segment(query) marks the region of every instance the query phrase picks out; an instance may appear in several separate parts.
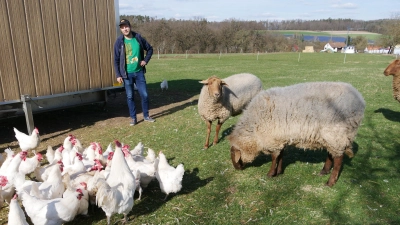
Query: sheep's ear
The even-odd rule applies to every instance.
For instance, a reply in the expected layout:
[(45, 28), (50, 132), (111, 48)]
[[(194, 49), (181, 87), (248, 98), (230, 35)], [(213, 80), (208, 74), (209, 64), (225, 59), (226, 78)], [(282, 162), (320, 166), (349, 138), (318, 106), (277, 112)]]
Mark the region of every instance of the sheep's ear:
[(221, 86), (225, 86), (223, 85), (228, 86), (227, 83), (226, 83), (223, 81), (221, 81)]
[(243, 167), (241, 161), (241, 154), (240, 150), (237, 149), (233, 146), (231, 146), (231, 155), (232, 163), (235, 169), (242, 169)]
[(199, 81), (199, 83), (201, 83), (205, 85), (209, 84), (208, 83), (208, 79), (206, 80)]

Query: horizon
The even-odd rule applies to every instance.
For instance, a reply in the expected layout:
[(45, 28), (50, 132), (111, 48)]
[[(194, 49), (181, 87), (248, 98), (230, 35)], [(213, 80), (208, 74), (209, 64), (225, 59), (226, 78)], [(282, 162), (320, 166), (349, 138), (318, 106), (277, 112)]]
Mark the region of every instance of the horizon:
[[(324, 1), (310, 0), (294, 0), (284, 1), (247, 0), (245, 6), (250, 6), (244, 10), (243, 4), (234, 4), (242, 2), (229, 0), (172, 0), (166, 1), (158, 0), (154, 0), (145, 4), (140, 3), (134, 4), (129, 0), (114, 0), (118, 3), (119, 15), (143, 15), (158, 19), (171, 19), (182, 20), (205, 19), (211, 22), (220, 22), (228, 20), (251, 21), (272, 21), (301, 20), (310, 21), (315, 20), (338, 19), (347, 19), (363, 21), (368, 21), (398, 18), (400, 14), (400, 1), (396, 0), (384, 0), (377, 2), (373, 2), (366, 4), (361, 0), (350, 0), (345, 2), (341, 0), (330, 0), (328, 4)], [(389, 9), (381, 5), (390, 6)]]

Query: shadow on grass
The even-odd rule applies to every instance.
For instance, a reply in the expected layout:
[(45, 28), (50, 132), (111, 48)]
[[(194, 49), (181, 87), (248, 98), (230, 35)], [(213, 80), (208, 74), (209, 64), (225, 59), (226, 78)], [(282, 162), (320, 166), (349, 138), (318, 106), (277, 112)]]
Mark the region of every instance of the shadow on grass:
[[(177, 193), (170, 193), (166, 200), (164, 201), (166, 195), (161, 192), (158, 181), (155, 178), (143, 191), (141, 200), (138, 200), (139, 195), (136, 191), (134, 198), (135, 202), (133, 207), (128, 216), (129, 223), (135, 222), (135, 218), (139, 217), (143, 215), (148, 215), (156, 211), (165, 204), (176, 196), (181, 195), (186, 195), (190, 194), (200, 188), (204, 187), (209, 183), (214, 180), (214, 177), (210, 177), (205, 179), (201, 179), (198, 175), (200, 169), (195, 168), (191, 171), (186, 170), (183, 177), (182, 182), (182, 189)], [(79, 216), (72, 221), (66, 224), (70, 225), (77, 224), (91, 224), (94, 222), (98, 222), (106, 219), (106, 215), (102, 209), (95, 206), (89, 208), (89, 217)], [(113, 225), (118, 221), (123, 218), (123, 215), (117, 214), (118, 213), (112, 215), (111, 221)]]
[[(106, 105), (102, 104), (92, 104), (34, 114), (34, 125), (39, 128), (40, 135), (57, 133), (45, 139), (40, 140), (45, 141), (56, 136), (65, 135), (71, 133), (75, 130), (83, 127), (87, 127), (93, 125), (97, 122), (112, 118), (121, 117), (129, 118), (128, 108), (126, 101), (125, 89), (121, 88), (108, 93), (108, 100)], [(154, 113), (154, 117), (161, 117), (175, 112), (181, 110), (190, 105), (197, 104), (197, 100), (189, 100), (199, 93), (202, 86), (197, 80), (184, 79), (182, 80), (175, 80), (169, 81), (169, 89), (165, 91), (161, 91), (159, 83), (152, 83), (148, 84), (148, 92), (150, 99), (150, 109)], [(13, 127), (15, 127), (26, 134), (26, 123), (24, 115), (19, 117), (9, 118), (0, 120), (0, 144), (6, 144), (13, 149), (19, 147), (16, 141), (14, 134)], [(135, 100), (138, 115), (142, 113), (139, 94), (135, 91)], [(15, 142), (13, 145), (7, 143)]]
[[(330, 222), (339, 224), (345, 221), (349, 221), (349, 223), (356, 222), (360, 224), (400, 224), (399, 210), (398, 203), (399, 197), (397, 192), (398, 188), (394, 184), (398, 179), (400, 172), (400, 144), (397, 140), (393, 138), (391, 131), (383, 132), (379, 127), (379, 122), (375, 126), (373, 121), (366, 117), (364, 123), (364, 129), (366, 132), (357, 134), (361, 140), (371, 140), (370, 142), (366, 142), (355, 157), (352, 165), (352, 170), (345, 171), (351, 178), (341, 181), (346, 183), (347, 189), (341, 192), (336, 201), (323, 211), (330, 218)], [(358, 221), (354, 221), (354, 218), (346, 212), (347, 210), (343, 208), (343, 199), (347, 199), (353, 190), (357, 190), (357, 198), (362, 199), (361, 212), (364, 216)], [(380, 109), (374, 111), (382, 113), (386, 119), (396, 122), (400, 122), (400, 113), (387, 109)], [(380, 146), (379, 151), (376, 146)]]
[[(294, 164), (297, 162), (308, 163), (312, 164), (325, 162), (328, 154), (326, 150), (309, 150), (301, 149), (291, 146), (287, 146), (283, 153), (282, 170), (282, 174), (284, 174), (286, 168), (292, 164)], [(260, 167), (268, 163), (272, 162), (272, 159), (270, 155), (266, 155), (262, 153), (255, 158), (253, 162), (246, 164), (244, 168), (245, 169), (249, 167)], [(352, 158), (345, 156), (343, 160), (342, 168), (340, 172), (341, 173), (344, 165), (351, 166), (351, 162)], [(353, 152), (356, 157), (358, 150), (358, 144), (355, 142), (353, 142)], [(265, 171), (266, 174), (269, 171)], [(339, 178), (340, 180), (340, 173)]]
[(200, 169), (195, 168), (191, 171), (186, 170), (183, 177), (182, 182), (182, 189), (177, 193), (170, 193), (165, 201), (164, 200), (166, 194), (162, 193), (157, 180), (153, 180), (149, 185), (144, 191), (142, 195), (142, 199), (140, 202), (136, 203), (133, 209), (128, 216), (131, 217), (138, 217), (142, 215), (147, 215), (152, 213), (156, 211), (165, 204), (176, 196), (181, 195), (186, 195), (190, 194), (198, 189), (203, 187), (212, 181), (213, 181), (214, 177), (210, 177), (205, 179), (201, 179), (198, 175)]
[(400, 112), (392, 111), (394, 110), (384, 108), (380, 108), (376, 110), (373, 112), (378, 113), (382, 113), (385, 118), (391, 121), (398, 122), (400, 122)]

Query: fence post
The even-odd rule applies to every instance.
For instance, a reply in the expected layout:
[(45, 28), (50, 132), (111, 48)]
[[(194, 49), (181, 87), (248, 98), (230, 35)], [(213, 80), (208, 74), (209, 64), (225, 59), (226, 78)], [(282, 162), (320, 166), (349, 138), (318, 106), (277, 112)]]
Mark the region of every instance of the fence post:
[(34, 124), (32, 111), (31, 100), (29, 95), (21, 95), (22, 104), (23, 110), (25, 114), (26, 124), (27, 124), (27, 128), (29, 135), (31, 134), (34, 128)]

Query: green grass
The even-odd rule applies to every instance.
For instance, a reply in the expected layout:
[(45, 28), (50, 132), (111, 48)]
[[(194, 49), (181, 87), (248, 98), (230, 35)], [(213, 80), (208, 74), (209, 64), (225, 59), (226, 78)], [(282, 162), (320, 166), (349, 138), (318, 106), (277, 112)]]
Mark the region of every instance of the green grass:
[[(183, 163), (186, 171), (183, 180), (183, 188), (177, 195), (170, 195), (167, 201), (160, 200), (164, 197), (155, 181), (144, 191), (141, 202), (137, 200), (129, 216), (132, 224), (400, 224), (400, 218), (400, 168), (400, 142), (398, 138), (400, 131), (400, 104), (392, 98), (392, 77), (384, 77), (383, 70), (393, 60), (393, 56), (376, 54), (276, 53), (278, 54), (187, 55), (163, 55), (158, 59), (155, 54), (148, 67), (147, 79), (151, 100), (165, 99), (165, 104), (177, 104), (159, 115), (156, 123), (140, 123), (132, 128), (125, 124), (108, 125), (100, 129), (96, 126), (102, 121), (82, 121), (79, 127), (70, 128), (59, 134), (55, 134), (52, 138), (64, 137), (69, 133), (80, 133), (79, 137), (86, 146), (93, 140), (105, 145), (117, 138), (122, 142), (133, 145), (140, 141), (157, 152), (162, 150), (173, 166)], [(365, 116), (354, 143), (355, 158), (345, 158), (342, 172), (336, 185), (331, 188), (324, 186), (329, 176), (318, 176), (326, 156), (326, 151), (305, 151), (293, 148), (284, 154), (284, 174), (274, 178), (266, 178), (272, 159), (268, 156), (260, 156), (242, 171), (235, 170), (231, 163), (229, 142), (226, 137), (231, 131), (240, 116), (231, 118), (222, 126), (219, 144), (203, 151), (206, 128), (197, 111), (197, 100), (201, 85), (197, 82), (213, 75), (223, 78), (233, 74), (247, 72), (257, 75), (263, 82), (265, 89), (276, 86), (285, 86), (302, 82), (323, 81), (341, 81), (350, 83), (361, 92), (366, 102)], [(79, 217), (66, 224), (106, 224), (105, 216), (101, 209), (96, 209), (90, 218)], [(163, 78), (169, 81), (169, 90), (161, 93), (159, 84)], [(99, 114), (88, 110), (81, 112), (77, 108), (75, 114)], [(113, 215), (112, 222), (123, 217), (120, 215)], [(177, 103), (184, 100), (189, 100), (184, 104)]]
[(358, 34), (360, 33), (353, 33), (350, 30), (348, 34), (342, 34), (332, 33), (328, 31), (319, 32), (317, 31), (307, 31), (301, 30), (297, 31), (287, 30), (281, 30), (279, 31), (273, 31), (285, 35), (301, 35), (320, 36), (324, 36), (341, 37), (345, 37), (349, 36), (352, 38), (354, 38), (358, 36), (362, 36), (366, 38), (368, 40), (378, 40), (381, 35), (381, 34), (365, 32), (365, 33)]

